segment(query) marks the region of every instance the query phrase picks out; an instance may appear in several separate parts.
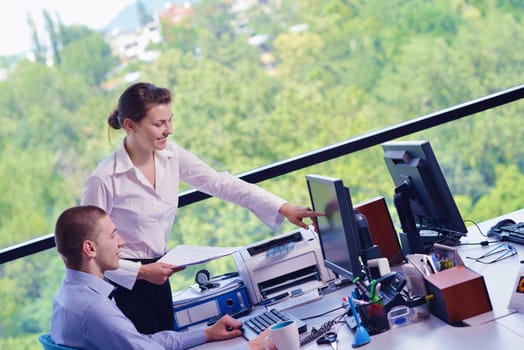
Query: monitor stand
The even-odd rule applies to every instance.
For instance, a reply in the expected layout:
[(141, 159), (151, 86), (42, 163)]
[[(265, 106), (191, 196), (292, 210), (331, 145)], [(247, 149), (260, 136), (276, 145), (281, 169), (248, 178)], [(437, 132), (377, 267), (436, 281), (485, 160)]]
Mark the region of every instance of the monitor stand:
[[(410, 201), (413, 196), (413, 189), (406, 182), (395, 188), (394, 200), (394, 204), (397, 211), (401, 226), (403, 232), (399, 235), (403, 244), (403, 248), (404, 254), (425, 253), (424, 245), (420, 236), (419, 230), (416, 224), (410, 204)], [(408, 249), (405, 249), (407, 242)]]

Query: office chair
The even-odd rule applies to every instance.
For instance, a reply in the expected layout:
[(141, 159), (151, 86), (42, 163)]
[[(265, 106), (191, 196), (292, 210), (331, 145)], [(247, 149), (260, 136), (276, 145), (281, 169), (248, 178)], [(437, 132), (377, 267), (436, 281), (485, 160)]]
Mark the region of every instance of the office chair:
[(75, 350), (76, 348), (55, 344), (51, 338), (49, 333), (47, 333), (39, 336), (38, 340), (42, 345), (44, 349), (45, 350)]

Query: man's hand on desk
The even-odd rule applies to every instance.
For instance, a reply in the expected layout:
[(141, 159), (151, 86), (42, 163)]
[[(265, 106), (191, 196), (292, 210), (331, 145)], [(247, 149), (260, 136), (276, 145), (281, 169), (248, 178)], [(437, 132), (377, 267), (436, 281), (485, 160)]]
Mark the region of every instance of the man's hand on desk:
[(210, 341), (222, 340), (237, 337), (242, 335), (242, 322), (226, 314), (218, 321), (213, 325), (207, 328), (205, 331), (206, 340), (209, 342)]
[(176, 266), (169, 264), (161, 262), (154, 263), (148, 264), (141, 266), (138, 274), (137, 279), (147, 280), (148, 282), (160, 285), (166, 282), (170, 276), (176, 272), (183, 270), (186, 266)]
[[(240, 336), (242, 335), (242, 322), (233, 318), (229, 315), (224, 315), (219, 321), (205, 330), (205, 334), (207, 342), (228, 339)], [(266, 329), (265, 331), (247, 343), (248, 349), (251, 350), (264, 350), (264, 338), (268, 335), (269, 329)], [(271, 350), (277, 350), (272, 340), (269, 339), (267, 346)]]

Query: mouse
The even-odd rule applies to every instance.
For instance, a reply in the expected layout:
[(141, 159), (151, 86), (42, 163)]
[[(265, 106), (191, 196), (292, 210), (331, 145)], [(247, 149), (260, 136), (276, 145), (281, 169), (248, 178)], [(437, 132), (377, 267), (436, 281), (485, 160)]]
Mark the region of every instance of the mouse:
[(504, 226), (505, 226), (517, 223), (514, 220), (510, 219), (503, 219), (498, 222), (493, 226), (490, 229), (487, 234), (487, 237), (493, 237), (498, 236), (501, 232), (500, 228)]

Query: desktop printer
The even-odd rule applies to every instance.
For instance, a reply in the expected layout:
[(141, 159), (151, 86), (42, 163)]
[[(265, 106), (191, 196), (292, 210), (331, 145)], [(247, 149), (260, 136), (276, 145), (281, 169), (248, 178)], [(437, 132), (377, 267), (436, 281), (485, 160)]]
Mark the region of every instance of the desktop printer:
[(256, 304), (282, 294), (289, 293), (299, 290), (306, 292), (322, 287), (335, 278), (334, 274), (323, 265), (323, 258), (317, 234), (310, 230), (300, 229), (289, 233), (281, 234), (245, 247), (232, 254), (240, 276), (246, 286), (252, 303)]

